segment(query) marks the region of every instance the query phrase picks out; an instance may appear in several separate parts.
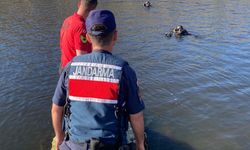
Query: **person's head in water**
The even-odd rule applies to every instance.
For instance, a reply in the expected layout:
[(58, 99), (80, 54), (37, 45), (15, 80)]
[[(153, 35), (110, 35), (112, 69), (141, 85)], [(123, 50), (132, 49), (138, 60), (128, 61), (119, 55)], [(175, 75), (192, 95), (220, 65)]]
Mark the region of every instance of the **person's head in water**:
[(169, 32), (165, 33), (165, 36), (170, 37), (172, 37), (174, 34), (176, 38), (177, 36), (178, 38), (184, 36), (191, 35), (193, 34), (191, 34), (185, 29), (184, 28), (182, 25), (179, 25), (174, 28)]
[(143, 5), (146, 7), (150, 7), (151, 5), (150, 1), (146, 1), (146, 3), (145, 1)]
[(81, 15), (86, 19), (88, 15), (88, 13), (92, 10), (93, 10), (97, 7), (98, 1), (96, 0), (79, 0), (78, 3), (78, 9), (77, 14)]
[(182, 25), (178, 25), (175, 29), (174, 27), (174, 33), (178, 35), (180, 34), (181, 35), (184, 30), (183, 26)]
[(89, 15), (86, 20), (87, 35), (87, 39), (92, 43), (93, 50), (100, 50), (100, 49), (112, 51), (112, 49), (117, 39), (117, 35), (115, 18), (112, 12), (108, 10), (94, 10), (90, 12)]

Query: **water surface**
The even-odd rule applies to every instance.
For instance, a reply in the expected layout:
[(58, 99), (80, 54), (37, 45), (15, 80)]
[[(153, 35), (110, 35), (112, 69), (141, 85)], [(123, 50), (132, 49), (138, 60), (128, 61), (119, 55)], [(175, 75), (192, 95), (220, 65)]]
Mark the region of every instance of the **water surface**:
[[(149, 9), (142, 8), (142, 1), (118, 1), (104, 0), (100, 2), (99, 8), (111, 9), (115, 14), (117, 20), (119, 35), (119, 40), (115, 48), (114, 53), (126, 59), (136, 71), (147, 108), (145, 112), (146, 126), (149, 130), (150, 148), (156, 150), (166, 149), (183, 150), (250, 150), (250, 100), (250, 67), (249, 50), (250, 44), (249, 27), (250, 21), (249, 12), (250, 1), (246, 0), (233, 1), (229, 0), (192, 0), (185, 2), (180, 0), (170, 1), (158, 0), (152, 1), (153, 7)], [(1, 66), (0, 89), (0, 149), (7, 150), (26, 149), (49, 149), (53, 133), (50, 116), (51, 100), (58, 77), (57, 70), (60, 61), (59, 38), (59, 29), (64, 18), (72, 14), (76, 8), (76, 2), (53, 0), (16, 0), (12, 1), (2, 0), (0, 4), (0, 62)], [(196, 37), (190, 36), (179, 39), (173, 38), (169, 39), (164, 37), (164, 33), (180, 23), (190, 32), (198, 36)]]

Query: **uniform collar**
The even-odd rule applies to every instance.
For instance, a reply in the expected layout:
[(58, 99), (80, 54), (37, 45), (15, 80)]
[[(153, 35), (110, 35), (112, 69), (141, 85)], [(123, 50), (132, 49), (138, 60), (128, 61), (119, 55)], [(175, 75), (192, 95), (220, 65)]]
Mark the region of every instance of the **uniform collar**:
[(81, 19), (80, 20), (85, 22), (85, 19), (83, 18), (84, 17), (78, 14), (77, 13), (76, 11), (74, 14), (74, 17), (79, 18), (77, 19)]
[(92, 53), (100, 53), (111, 54), (112, 56), (112, 53), (106, 50), (101, 49), (99, 50), (92, 50)]

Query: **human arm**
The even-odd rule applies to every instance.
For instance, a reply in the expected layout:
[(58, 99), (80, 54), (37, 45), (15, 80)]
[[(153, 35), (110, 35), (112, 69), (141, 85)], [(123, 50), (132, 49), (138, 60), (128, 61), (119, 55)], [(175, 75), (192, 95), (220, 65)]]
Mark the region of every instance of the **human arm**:
[(141, 112), (134, 114), (130, 114), (130, 120), (133, 131), (135, 136), (136, 142), (136, 150), (143, 150), (145, 149), (144, 144), (144, 116), (142, 110)]
[(128, 66), (125, 66), (123, 72), (123, 78), (121, 78), (125, 80), (125, 82), (122, 82), (124, 86), (125, 91), (122, 92), (126, 93), (125, 99), (127, 100), (126, 107), (133, 130), (136, 141), (136, 146), (137, 150), (144, 150), (144, 122), (143, 109), (145, 108), (144, 103), (139, 94), (140, 93), (138, 84), (137, 83), (137, 78), (135, 73), (133, 69)]
[(67, 82), (66, 77), (67, 79), (67, 74), (69, 67), (69, 63), (62, 72), (57, 85), (54, 95), (52, 99), (52, 105), (51, 112), (52, 122), (55, 134), (56, 148), (57, 150), (59, 149), (59, 145), (63, 142), (64, 137), (64, 133), (62, 129), (62, 125), (64, 112), (64, 105), (66, 104), (67, 86)]
[(56, 105), (57, 104), (52, 104), (51, 114), (52, 118), (52, 122), (55, 134), (56, 142), (56, 150), (59, 150), (59, 145), (63, 142), (65, 134), (64, 133), (62, 129), (63, 114), (64, 108), (64, 107)]
[(173, 30), (175, 29), (170, 30), (170, 31), (165, 33), (165, 36), (170, 37), (168, 38), (172, 37), (173, 33)]

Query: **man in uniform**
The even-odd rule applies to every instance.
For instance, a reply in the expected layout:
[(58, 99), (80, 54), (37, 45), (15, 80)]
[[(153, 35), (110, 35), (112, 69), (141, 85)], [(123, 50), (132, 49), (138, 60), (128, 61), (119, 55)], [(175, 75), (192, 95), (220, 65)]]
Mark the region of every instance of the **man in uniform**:
[[(138, 95), (139, 89), (137, 82), (136, 74), (126, 61), (111, 54), (111, 52), (117, 40), (117, 35), (115, 19), (113, 13), (107, 10), (92, 10), (86, 20), (87, 34), (87, 39), (92, 43), (93, 53), (75, 57), (65, 68), (61, 75), (53, 98), (52, 111), (52, 120), (54, 129), (56, 136), (56, 146), (62, 150), (70, 149), (77, 150), (99, 149), (116, 150), (120, 147), (127, 144), (127, 137), (126, 133), (129, 119), (135, 136), (137, 150), (144, 150), (144, 119), (143, 114), (144, 104)], [(66, 114), (67, 118), (66, 125), (66, 135), (62, 129), (62, 123), (64, 108), (66, 102), (68, 107)]]
[(60, 34), (60, 38), (61, 58), (61, 63), (60, 70), (62, 70), (67, 64), (67, 63), (71, 61), (73, 57), (91, 52), (91, 45), (86, 39), (86, 31), (85, 22), (86, 18), (91, 10), (95, 9), (97, 5), (97, 0), (80, 0), (78, 6), (78, 11), (76, 12), (71, 16), (65, 19), (61, 28)]

